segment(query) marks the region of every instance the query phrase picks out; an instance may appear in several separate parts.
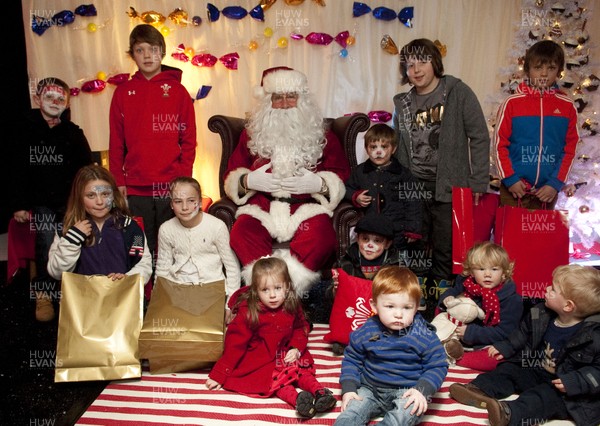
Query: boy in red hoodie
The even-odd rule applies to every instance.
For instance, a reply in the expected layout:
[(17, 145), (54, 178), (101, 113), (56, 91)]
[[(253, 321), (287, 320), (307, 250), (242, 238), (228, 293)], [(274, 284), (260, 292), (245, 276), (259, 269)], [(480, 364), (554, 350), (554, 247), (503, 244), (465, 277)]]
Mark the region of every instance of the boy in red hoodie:
[(120, 191), (126, 198), (132, 214), (143, 218), (149, 249), (155, 254), (158, 230), (161, 224), (172, 217), (169, 199), (169, 182), (180, 176), (191, 176), (196, 147), (196, 131), (193, 101), (187, 90), (181, 83), (182, 70), (162, 65), (166, 50), (165, 37), (155, 28), (147, 23), (135, 26), (130, 35), (128, 53), (139, 68), (130, 80), (118, 86), (113, 95), (110, 112), (109, 168), (115, 178)]

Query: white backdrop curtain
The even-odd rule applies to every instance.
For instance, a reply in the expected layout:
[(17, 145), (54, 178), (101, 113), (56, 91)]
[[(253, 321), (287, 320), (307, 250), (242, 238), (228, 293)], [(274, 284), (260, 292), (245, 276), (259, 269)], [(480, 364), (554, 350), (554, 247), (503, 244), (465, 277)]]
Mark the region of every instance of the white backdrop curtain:
[[(475, 91), (488, 117), (492, 112), (485, 98), (499, 91), (500, 69), (507, 66), (507, 53), (512, 47), (515, 30), (522, 22), (522, 0), (363, 0), (372, 10), (382, 5), (398, 12), (405, 7), (414, 6), (413, 28), (408, 28), (397, 20), (389, 22), (376, 19), (370, 14), (353, 18), (353, 0), (326, 0), (325, 8), (310, 0), (296, 6), (277, 0), (265, 13), (265, 22), (260, 22), (248, 16), (238, 21), (222, 16), (215, 22), (207, 22), (206, 1), (140, 0), (97, 0), (93, 2), (98, 12), (96, 17), (77, 17), (72, 24), (62, 27), (50, 27), (41, 37), (31, 30), (31, 15), (49, 18), (63, 10), (73, 11), (83, 3), (71, 0), (22, 0), (30, 88), (42, 78), (52, 76), (63, 79), (72, 87), (80, 87), (83, 82), (95, 79), (99, 72), (111, 75), (136, 72), (135, 63), (126, 55), (129, 32), (142, 20), (129, 17), (126, 12), (132, 7), (140, 13), (152, 10), (167, 16), (177, 8), (202, 18), (201, 26), (180, 26), (167, 19), (164, 24), (170, 29), (166, 37), (167, 54), (163, 63), (183, 69), (183, 83), (193, 98), (202, 85), (213, 86), (207, 98), (195, 101), (198, 145), (194, 175), (201, 183), (204, 193), (214, 199), (219, 198), (217, 177), (221, 140), (207, 129), (207, 121), (214, 113), (243, 117), (253, 106), (252, 88), (260, 82), (262, 70), (271, 66), (287, 65), (303, 72), (309, 77), (309, 84), (326, 116), (335, 117), (350, 113), (382, 110), (393, 112), (392, 95), (408, 89), (399, 85), (398, 56), (387, 53), (380, 46), (381, 38), (388, 33), (399, 48), (414, 38), (439, 39), (447, 48), (444, 64), (446, 73), (461, 78)], [(108, 150), (108, 113), (114, 86), (108, 84), (102, 92), (84, 93), (72, 98), (72, 120), (83, 128), (93, 150)], [(171, 54), (180, 44), (193, 49), (195, 54), (210, 53), (218, 58), (228, 53), (237, 52), (240, 56), (237, 70), (229, 70), (219, 62), (212, 68), (202, 68), (172, 58)], [(335, 41), (327, 46), (314, 45), (289, 38), (292, 31), (305, 36), (312, 32), (329, 34), (334, 37), (345, 29), (355, 37), (356, 42), (347, 48), (349, 54), (345, 59), (338, 54), (341, 48)], [(228, 6), (240, 6), (249, 11), (258, 4), (258, 0), (212, 0), (219, 11)], [(600, 24), (597, 12), (587, 26), (592, 40), (598, 40)], [(288, 48), (277, 47), (279, 37), (288, 37)], [(247, 46), (252, 39), (258, 42), (258, 49), (251, 51)], [(273, 30), (272, 38), (265, 37), (264, 30), (268, 27)], [(86, 30), (89, 23), (97, 24), (94, 33)], [(589, 57), (598, 53), (595, 48)]]

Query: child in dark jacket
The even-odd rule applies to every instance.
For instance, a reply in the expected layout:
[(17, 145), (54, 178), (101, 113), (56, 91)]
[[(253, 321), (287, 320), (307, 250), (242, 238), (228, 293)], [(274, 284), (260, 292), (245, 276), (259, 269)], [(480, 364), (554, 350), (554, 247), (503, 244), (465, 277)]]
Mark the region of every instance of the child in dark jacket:
[(365, 148), (369, 158), (355, 168), (350, 177), (346, 182), (346, 193), (345, 198), (364, 210), (366, 214), (381, 213), (393, 221), (394, 245), (400, 250), (405, 249), (407, 245), (421, 238), (422, 218), (420, 192), (416, 180), (408, 169), (400, 165), (399, 161), (393, 156), (397, 147), (395, 131), (390, 127), (384, 124), (375, 124), (365, 133)]
[(457, 361), (457, 365), (484, 371), (488, 371), (496, 368), (497, 362), (489, 357), (483, 347), (504, 339), (518, 327), (523, 311), (523, 304), (521, 296), (517, 293), (515, 282), (511, 279), (514, 265), (509, 258), (508, 254), (504, 248), (490, 241), (476, 243), (468, 252), (463, 265), (463, 274), (456, 278), (454, 286), (442, 293), (438, 306), (444, 312), (451, 300), (460, 295), (465, 295), (473, 299), (484, 311), (486, 315), (482, 321), (478, 319), (468, 324), (458, 326), (456, 332), (461, 342), (476, 349), (475, 351), (467, 352)]
[[(600, 393), (600, 270), (579, 265), (565, 265), (555, 269), (553, 273), (553, 284), (546, 289), (546, 301), (533, 307), (517, 329), (505, 340), (495, 343), (488, 351), (489, 355), (499, 360), (505, 360), (493, 371), (484, 373), (466, 385), (456, 383), (450, 386), (450, 396), (461, 403), (487, 409), (491, 425), (514, 425), (542, 423), (552, 419), (573, 419), (577, 425), (600, 425), (600, 405), (598, 401)], [(516, 393), (520, 394), (517, 399), (509, 401), (497, 401)]]

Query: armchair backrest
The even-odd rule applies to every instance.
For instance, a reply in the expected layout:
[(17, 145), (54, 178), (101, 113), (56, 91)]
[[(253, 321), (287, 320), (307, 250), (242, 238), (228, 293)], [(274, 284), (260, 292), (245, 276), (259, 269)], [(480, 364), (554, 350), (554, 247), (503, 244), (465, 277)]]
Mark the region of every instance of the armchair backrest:
[[(222, 151), (219, 169), (219, 182), (220, 196), (225, 198), (224, 183), (224, 176), (228, 163), (230, 157), (237, 145), (241, 134), (245, 126), (245, 120), (241, 118), (221, 115), (214, 115), (208, 121), (208, 128), (213, 132), (219, 134), (222, 144)], [(368, 130), (370, 125), (370, 121), (367, 115), (362, 113), (356, 113), (356, 114), (335, 118), (325, 118), (325, 126), (331, 129), (336, 135), (342, 144), (351, 168), (353, 169), (357, 166), (356, 145), (356, 140), (359, 133)]]

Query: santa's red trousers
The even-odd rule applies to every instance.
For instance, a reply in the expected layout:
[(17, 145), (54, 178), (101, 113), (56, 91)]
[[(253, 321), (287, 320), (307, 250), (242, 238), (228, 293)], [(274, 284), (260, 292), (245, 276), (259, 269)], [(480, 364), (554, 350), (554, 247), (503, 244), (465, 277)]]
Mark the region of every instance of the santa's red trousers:
[[(335, 252), (337, 241), (335, 231), (329, 217), (325, 214), (320, 214), (302, 222), (290, 242), (290, 253), (307, 268), (313, 271), (318, 271), (324, 267), (327, 262)], [(267, 230), (258, 219), (248, 215), (241, 215), (236, 220), (232, 228), (230, 235), (231, 246), (242, 264), (244, 266), (264, 256), (271, 255), (273, 250), (273, 239)]]

